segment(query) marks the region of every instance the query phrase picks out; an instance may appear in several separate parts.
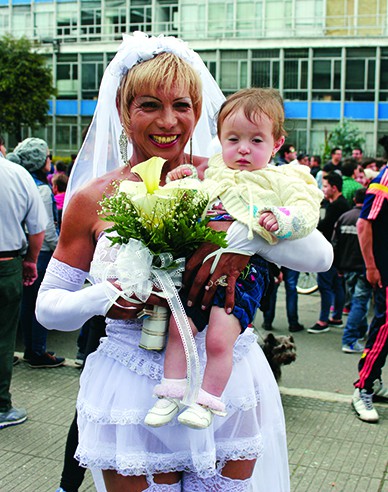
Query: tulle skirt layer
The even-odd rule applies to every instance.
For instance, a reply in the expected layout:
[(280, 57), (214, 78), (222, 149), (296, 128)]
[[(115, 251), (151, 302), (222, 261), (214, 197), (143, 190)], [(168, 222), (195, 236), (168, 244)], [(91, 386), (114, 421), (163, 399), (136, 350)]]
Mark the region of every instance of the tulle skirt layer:
[[(252, 332), (249, 328), (235, 344), (233, 372), (222, 398), (226, 405), (228, 415), (224, 417), (215, 416), (211, 426), (204, 430), (194, 430), (181, 425), (175, 419), (167, 426), (156, 428), (147, 427), (143, 422), (148, 410), (154, 405), (153, 388), (162, 378), (163, 354), (137, 348), (141, 332), (132, 329), (125, 337), (113, 335), (103, 339), (98, 350), (89, 356), (82, 374), (80, 390), (77, 404), (79, 433), (79, 444), (76, 455), (81, 464), (90, 468), (113, 469), (124, 475), (149, 475), (172, 471), (192, 471), (202, 477), (211, 476), (229, 460), (257, 459), (255, 474), (259, 474), (263, 490), (288, 491), (288, 471), (285, 426), (282, 407), (277, 385), (263, 353)], [(205, 365), (205, 331), (196, 337), (202, 369)]]

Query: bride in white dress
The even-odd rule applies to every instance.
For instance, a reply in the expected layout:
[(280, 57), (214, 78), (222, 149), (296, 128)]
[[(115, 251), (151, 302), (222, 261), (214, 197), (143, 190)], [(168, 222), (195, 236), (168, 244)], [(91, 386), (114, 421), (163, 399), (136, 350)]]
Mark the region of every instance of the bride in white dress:
[[(235, 343), (233, 371), (223, 396), (227, 411), (227, 417), (215, 417), (210, 427), (200, 431), (179, 425), (176, 419), (162, 428), (149, 428), (143, 422), (149, 408), (153, 405), (152, 390), (163, 374), (163, 352), (147, 351), (139, 347), (142, 323), (135, 316), (145, 305), (133, 304), (120, 297), (120, 292), (106, 276), (106, 270), (115, 260), (117, 251), (104, 233), (108, 223), (101, 221), (97, 211), (103, 195), (111, 193), (113, 181), (138, 178), (131, 171), (139, 163), (155, 155), (167, 160), (162, 173), (162, 185), (169, 170), (185, 162), (193, 163), (200, 174), (208, 159), (184, 150), (191, 136), (193, 153), (204, 156), (215, 131), (214, 117), (224, 97), (197, 54), (176, 38), (150, 37), (137, 33), (125, 38), (117, 54), (105, 72), (94, 117), (71, 177), (67, 205), (63, 220), (60, 241), (49, 266), (38, 297), (37, 314), (39, 321), (49, 329), (76, 330), (93, 315), (106, 315), (106, 334), (97, 351), (89, 356), (82, 374), (77, 402), (79, 439), (76, 456), (82, 466), (102, 471), (107, 491), (156, 491), (289, 492), (289, 480), (285, 423), (277, 384), (252, 331), (247, 329)], [(317, 231), (303, 239), (271, 246), (259, 237), (247, 242), (245, 227), (236, 222), (228, 229), (228, 246), (250, 254), (254, 251), (270, 261), (302, 271), (321, 271), (329, 268), (332, 260), (331, 246)], [(238, 275), (248, 260), (248, 256), (223, 254), (214, 272), (209, 278), (210, 285), (223, 274)], [(205, 331), (195, 338), (202, 369), (205, 365)], [(120, 134), (122, 127), (130, 143), (124, 145), (121, 136), (121, 149), (131, 154), (130, 160), (120, 167)], [(82, 288), (87, 277), (93, 282), (92, 287)], [(155, 295), (149, 303), (161, 303)], [(105, 490), (101, 482), (98, 490)]]

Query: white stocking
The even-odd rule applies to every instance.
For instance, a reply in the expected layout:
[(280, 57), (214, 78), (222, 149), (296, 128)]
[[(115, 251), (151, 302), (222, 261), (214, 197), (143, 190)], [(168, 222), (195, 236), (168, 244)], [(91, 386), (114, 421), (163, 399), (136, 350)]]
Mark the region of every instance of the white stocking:
[(251, 481), (251, 477), (245, 480), (233, 479), (222, 476), (218, 471), (217, 474), (211, 477), (205, 478), (201, 478), (197, 475), (193, 473), (184, 473), (183, 478), (183, 492), (248, 492)]

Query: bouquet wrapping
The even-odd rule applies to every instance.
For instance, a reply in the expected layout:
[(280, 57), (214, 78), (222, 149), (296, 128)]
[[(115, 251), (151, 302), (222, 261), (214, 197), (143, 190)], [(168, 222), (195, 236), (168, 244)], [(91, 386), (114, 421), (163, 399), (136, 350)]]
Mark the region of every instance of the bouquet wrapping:
[[(112, 245), (120, 245), (116, 260), (109, 268), (109, 277), (114, 277), (121, 290), (121, 296), (132, 302), (145, 303), (151, 294), (156, 294), (166, 299), (178, 326), (186, 356), (188, 385), (183, 400), (184, 404), (190, 404), (196, 400), (200, 385), (199, 361), (194, 339), (187, 317), (177, 291), (182, 287), (182, 277), (186, 258), (191, 254), (204, 242), (211, 242), (221, 247), (226, 247), (225, 233), (215, 231), (207, 227), (208, 220), (205, 216), (208, 205), (208, 196), (201, 186), (201, 182), (195, 179), (188, 179), (173, 181), (163, 186), (159, 186), (161, 172), (165, 159), (154, 157), (135, 166), (134, 171), (143, 181), (124, 180), (115, 184), (115, 192), (110, 196), (105, 196), (101, 202), (101, 214), (103, 219), (113, 224), (107, 229)], [(141, 314), (147, 317), (144, 322), (140, 347), (151, 349), (161, 349), (169, 315), (164, 308), (155, 305), (153, 310), (144, 309)]]

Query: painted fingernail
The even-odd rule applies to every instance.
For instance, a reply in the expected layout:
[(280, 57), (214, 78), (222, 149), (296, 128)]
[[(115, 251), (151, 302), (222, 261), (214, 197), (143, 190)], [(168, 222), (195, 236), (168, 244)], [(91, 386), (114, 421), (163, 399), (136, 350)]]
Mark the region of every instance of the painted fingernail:
[(231, 314), (232, 310), (231, 308), (227, 308), (226, 312), (228, 313), (226, 314)]
[(206, 310), (206, 306), (202, 305), (201, 308), (202, 310)]
[(188, 307), (192, 307), (193, 304), (192, 301), (188, 300), (187, 303)]

